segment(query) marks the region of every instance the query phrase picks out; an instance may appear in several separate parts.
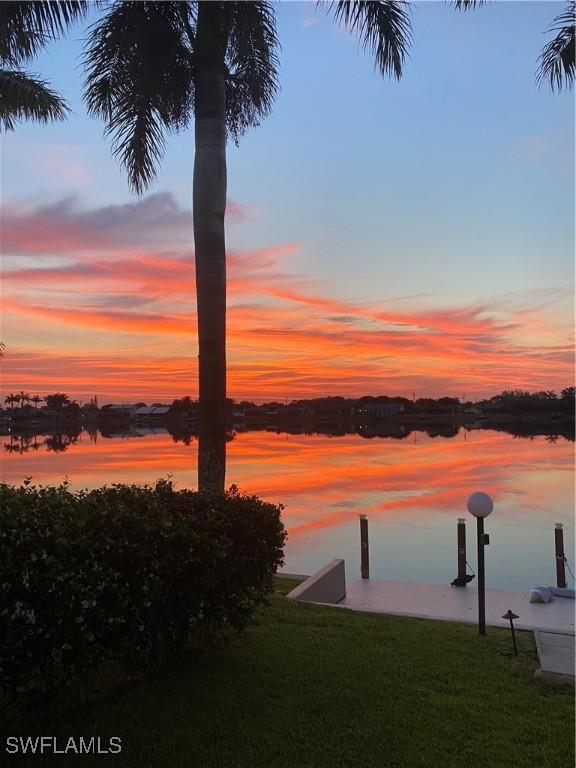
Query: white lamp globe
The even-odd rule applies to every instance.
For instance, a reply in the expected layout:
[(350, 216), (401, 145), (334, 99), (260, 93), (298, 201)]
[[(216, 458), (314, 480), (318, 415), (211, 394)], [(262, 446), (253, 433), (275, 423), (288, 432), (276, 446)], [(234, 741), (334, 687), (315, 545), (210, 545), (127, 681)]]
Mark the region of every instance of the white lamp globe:
[(483, 492), (474, 492), (467, 498), (467, 509), (475, 518), (486, 518), (493, 510), (494, 505), (492, 498), (487, 494)]

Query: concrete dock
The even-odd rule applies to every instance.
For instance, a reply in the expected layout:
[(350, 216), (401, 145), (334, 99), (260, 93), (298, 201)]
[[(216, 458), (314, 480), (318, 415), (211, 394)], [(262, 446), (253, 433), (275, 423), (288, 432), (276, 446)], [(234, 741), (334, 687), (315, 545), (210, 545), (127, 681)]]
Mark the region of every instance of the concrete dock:
[[(361, 579), (347, 584), (345, 578), (345, 565), (343, 560), (336, 558), (306, 579), (287, 595), (291, 599), (315, 602), (352, 610), (419, 618), (462, 622), (474, 624), (478, 623), (478, 590), (472, 587), (455, 587), (444, 585), (372, 579)], [(575, 628), (575, 599), (557, 596), (549, 603), (530, 603), (528, 590), (522, 591), (487, 589), (485, 593), (485, 611), (486, 625), (505, 629), (509, 627), (509, 620), (501, 618), (510, 610), (519, 617), (514, 621), (516, 629), (534, 632), (541, 667), (540, 672), (543, 676), (574, 680)]]
[[(478, 590), (469, 586), (460, 588), (443, 585), (372, 579), (360, 579), (346, 585), (346, 596), (338, 604), (354, 610), (473, 623), (478, 622)], [(529, 602), (529, 590), (521, 591), (486, 589), (486, 625), (506, 628), (510, 624), (501, 618), (509, 609), (519, 616), (514, 625), (519, 629), (575, 634), (575, 600), (555, 596), (553, 601), (546, 604)]]
[[(514, 623), (517, 629), (534, 631), (535, 639), (540, 663), (540, 672), (545, 678), (574, 680), (575, 670), (575, 600), (556, 596), (551, 603), (529, 603), (529, 590), (519, 591), (488, 589), (486, 593), (486, 625), (507, 629), (509, 622), (501, 618), (510, 608), (518, 617)], [(450, 586), (377, 580), (360, 579), (347, 586), (346, 597), (337, 604), (355, 610), (433, 619), (476, 623), (478, 619), (478, 594), (476, 589), (468, 587), (454, 588)]]

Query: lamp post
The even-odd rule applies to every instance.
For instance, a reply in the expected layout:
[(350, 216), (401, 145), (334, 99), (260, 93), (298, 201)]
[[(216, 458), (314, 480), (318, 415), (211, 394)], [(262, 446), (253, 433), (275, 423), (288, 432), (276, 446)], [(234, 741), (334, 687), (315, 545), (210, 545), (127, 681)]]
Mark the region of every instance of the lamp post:
[(479, 634), (483, 636), (486, 632), (485, 617), (485, 578), (484, 547), (489, 544), (489, 536), (484, 531), (484, 518), (490, 515), (493, 509), (493, 502), (490, 496), (483, 492), (475, 492), (468, 497), (467, 506), (468, 511), (477, 519), (477, 548), (478, 570), (478, 618)]

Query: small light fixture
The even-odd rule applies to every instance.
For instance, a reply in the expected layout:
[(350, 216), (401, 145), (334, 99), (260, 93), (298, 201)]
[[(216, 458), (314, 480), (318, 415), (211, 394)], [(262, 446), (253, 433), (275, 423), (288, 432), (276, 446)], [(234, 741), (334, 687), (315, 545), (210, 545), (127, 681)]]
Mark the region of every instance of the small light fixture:
[(514, 613), (509, 609), (505, 615), (501, 617), (502, 619), (509, 620), (510, 624), (511, 631), (514, 651), (514, 653), (517, 657), (518, 653), (515, 635), (515, 630), (513, 622), (515, 618), (516, 619), (520, 617)]

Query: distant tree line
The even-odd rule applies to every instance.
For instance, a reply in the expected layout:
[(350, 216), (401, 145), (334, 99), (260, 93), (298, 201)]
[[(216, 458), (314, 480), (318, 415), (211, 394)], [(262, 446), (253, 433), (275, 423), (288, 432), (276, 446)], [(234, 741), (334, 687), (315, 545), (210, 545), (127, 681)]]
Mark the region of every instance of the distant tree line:
[[(227, 398), (227, 409), (230, 414), (282, 413), (287, 411), (349, 415), (360, 411), (367, 412), (376, 405), (391, 406), (390, 413), (405, 414), (453, 414), (462, 412), (505, 413), (517, 414), (526, 413), (552, 413), (575, 414), (576, 387), (570, 386), (557, 393), (551, 390), (531, 392), (519, 389), (506, 390), (489, 398), (474, 401), (448, 396), (437, 398), (411, 398), (383, 395), (352, 398), (337, 396), (305, 398), (282, 402), (274, 400), (258, 404), (248, 400), (237, 401)], [(4, 402), (12, 412), (24, 411), (28, 413), (54, 412), (59, 413), (105, 413), (119, 407), (107, 404), (100, 408), (92, 401), (82, 406), (63, 392), (42, 396), (21, 392), (5, 396)], [(198, 402), (189, 396), (173, 399), (167, 415), (174, 417), (194, 416), (198, 409)], [(147, 408), (146, 402), (136, 402), (130, 408)], [(165, 403), (153, 402), (150, 407), (162, 407)], [(44, 402), (42, 409), (37, 407)]]
[(31, 407), (30, 403), (34, 403), (34, 409), (38, 409), (38, 404), (44, 402), (47, 409), (58, 411), (62, 411), (67, 406), (78, 406), (76, 402), (70, 399), (68, 395), (61, 393), (55, 393), (43, 397), (36, 394), (32, 395), (21, 390), (18, 394), (8, 394), (4, 399), (4, 403), (10, 406), (12, 411), (17, 403), (21, 411)]
[[(557, 393), (550, 390), (531, 392), (523, 390), (505, 390), (500, 394), (474, 403), (453, 397), (407, 399), (403, 397), (369, 396), (353, 399), (337, 396), (286, 401), (271, 401), (258, 405), (250, 401), (227, 400), (227, 442), (234, 439), (237, 431), (254, 430), (280, 431), (292, 434), (325, 434), (333, 436), (355, 434), (367, 439), (384, 438), (406, 439), (413, 430), (424, 431), (431, 437), (455, 437), (463, 424), (499, 430), (529, 439), (542, 435), (551, 441), (561, 438), (574, 441), (575, 387), (568, 387)], [(81, 406), (63, 392), (42, 397), (22, 392), (4, 398), (10, 408), (0, 412), (9, 416), (9, 441), (2, 445), (7, 452), (21, 454), (43, 448), (52, 452), (63, 452), (76, 442), (83, 428), (93, 436), (99, 432), (105, 437), (132, 433), (134, 412), (139, 408), (152, 410), (161, 405), (162, 414), (136, 416), (136, 425), (151, 421), (167, 430), (175, 442), (190, 443), (198, 438), (198, 403), (189, 396), (175, 399), (171, 405), (139, 402), (126, 407), (108, 404), (98, 409), (96, 398)]]
[(535, 412), (540, 413), (561, 413), (575, 415), (575, 386), (564, 388), (559, 395), (555, 392), (550, 390), (544, 391), (530, 392), (522, 390), (507, 390), (487, 400), (481, 401), (476, 404), (481, 408), (496, 413), (506, 413), (519, 414)]

